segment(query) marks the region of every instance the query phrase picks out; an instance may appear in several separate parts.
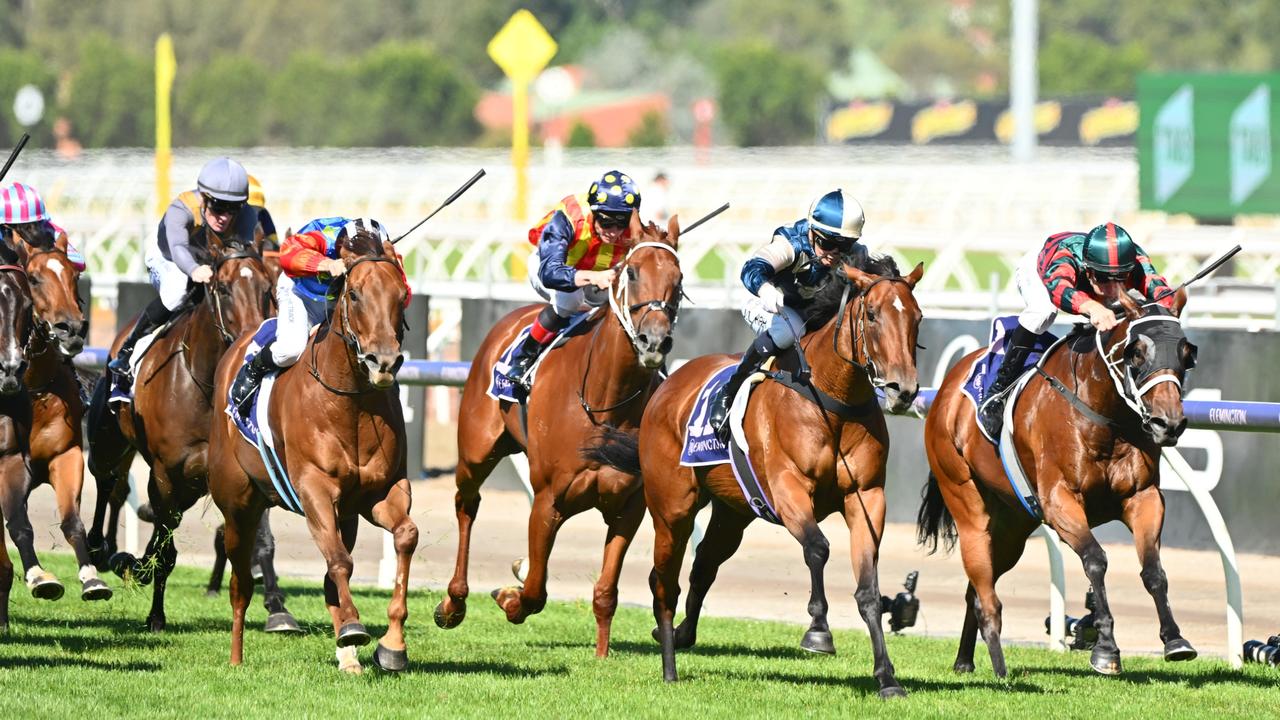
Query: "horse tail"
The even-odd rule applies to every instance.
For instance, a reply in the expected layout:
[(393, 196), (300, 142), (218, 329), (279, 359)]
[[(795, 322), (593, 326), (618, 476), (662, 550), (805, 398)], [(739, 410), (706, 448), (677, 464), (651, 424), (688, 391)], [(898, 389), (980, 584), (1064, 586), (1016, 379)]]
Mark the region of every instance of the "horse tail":
[(922, 503), (918, 511), (917, 524), (917, 543), (928, 548), (928, 554), (936, 553), (940, 539), (947, 554), (953, 550), (957, 541), (957, 531), (953, 516), (944, 501), (936, 476), (930, 471), (927, 482), (922, 491)]
[(582, 447), (580, 451), (584, 459), (612, 467), (622, 472), (635, 477), (640, 477), (640, 463), (638, 431), (627, 432), (610, 425), (604, 425), (602, 430), (596, 438), (593, 444)]
[(99, 495), (111, 495), (117, 480), (114, 473), (115, 466), (122, 461), (129, 450), (129, 446), (108, 403), (112, 375), (108, 372), (99, 377), (92, 393), (85, 417), (85, 435), (88, 447), (87, 463), (90, 473), (96, 478)]

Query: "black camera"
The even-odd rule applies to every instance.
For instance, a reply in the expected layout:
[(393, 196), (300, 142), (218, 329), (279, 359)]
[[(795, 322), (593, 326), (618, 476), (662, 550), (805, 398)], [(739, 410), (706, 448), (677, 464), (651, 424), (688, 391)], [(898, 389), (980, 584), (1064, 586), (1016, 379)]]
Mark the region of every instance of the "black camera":
[(889, 627), (892, 632), (897, 633), (903, 629), (915, 625), (919, 609), (919, 599), (914, 595), (917, 585), (919, 571), (912, 570), (908, 573), (903, 585), (906, 590), (897, 594), (891, 599), (886, 596), (881, 597), (881, 613), (889, 615)]
[[(1095, 624), (1096, 599), (1092, 587), (1086, 592), (1085, 606), (1089, 613), (1079, 619), (1071, 616), (1065, 616), (1065, 631), (1072, 639), (1069, 648), (1073, 650), (1088, 650), (1094, 647), (1098, 638), (1098, 631)], [(1046, 633), (1051, 632), (1051, 617), (1046, 617), (1045, 622)]]
[(1246, 642), (1243, 647), (1244, 662), (1266, 664), (1276, 667), (1280, 667), (1280, 641), (1280, 636), (1271, 636), (1266, 644), (1258, 640), (1251, 640)]

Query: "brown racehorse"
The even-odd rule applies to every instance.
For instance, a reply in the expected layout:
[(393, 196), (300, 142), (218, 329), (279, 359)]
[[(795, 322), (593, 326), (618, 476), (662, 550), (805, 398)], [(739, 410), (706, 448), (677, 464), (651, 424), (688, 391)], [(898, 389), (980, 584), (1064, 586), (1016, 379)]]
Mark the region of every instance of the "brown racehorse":
[[(1124, 315), (1119, 325), (1105, 335), (1084, 324), (1041, 363), (1043, 374), (1032, 375), (1017, 402), (1012, 441), (1047, 523), (1078, 554), (1095, 593), (1098, 637), (1090, 662), (1099, 673), (1116, 674), (1122, 670), (1105, 586), (1106, 554), (1091, 532), (1092, 527), (1117, 518), (1131, 529), (1142, 566), (1141, 577), (1156, 605), (1166, 660), (1189, 660), (1197, 652), (1182, 638), (1167, 601), (1167, 580), (1158, 555), (1165, 507), (1159, 484), (1160, 447), (1174, 445), (1186, 425), (1179, 389), (1186, 370), (1193, 367), (1197, 349), (1186, 340), (1177, 319), (1187, 296), (1180, 290), (1172, 314), (1154, 305), (1140, 308), (1124, 294), (1116, 298)], [(1016, 564), (1038, 522), (1019, 504), (995, 448), (977, 429), (973, 404), (960, 391), (969, 371), (986, 350), (978, 350), (961, 360), (947, 375), (926, 418), (925, 441), (931, 472), (919, 514), (919, 537), (936, 550), (939, 538), (952, 547), (958, 535), (964, 567), (969, 579), (960, 647), (954, 666), (958, 672), (973, 672), (977, 631), (982, 630), (996, 676), (1005, 677), (1006, 667), (1000, 643), (1001, 605), (994, 583)]]
[(69, 360), (82, 350), (86, 325), (77, 286), (79, 274), (66, 255), (67, 242), (65, 234), (56, 238), (46, 225), (28, 235), (28, 226), (18, 226), (14, 233), (16, 262), (25, 268), (34, 302), (35, 326), (27, 352), (28, 363), (24, 380), (32, 403), (29, 435), (30, 471), (0, 476), (0, 500), (24, 566), (33, 597), (56, 600), (64, 594), (63, 586), (51, 572), (41, 569), (33, 545), (34, 536), (27, 511), (27, 497), (38, 485), (48, 482), (55, 492), (63, 533), (78, 559), (83, 600), (110, 599), (112, 592), (97, 575), (90, 559), (84, 526), (80, 519), (80, 496), (83, 483), (82, 420), (84, 409), (78, 380)]
[[(33, 330), (33, 306), (25, 268), (12, 262), (4, 262), (0, 267), (0, 477), (10, 477), (25, 473), (25, 466), (29, 461), (27, 428), (30, 428), (31, 408), (30, 397), (23, 385), (26, 364), (25, 347)], [(2, 537), (0, 537), (0, 632), (6, 632), (8, 624), (8, 602), (13, 576), (13, 567)]]
[[(918, 390), (915, 350), (921, 313), (911, 290), (924, 272), (922, 264), (902, 278), (891, 258), (867, 259), (864, 271), (846, 265), (816, 298), (805, 325), (813, 331), (797, 342), (811, 369), (811, 384), (830, 398), (821, 410), (811, 389), (802, 393), (775, 382), (762, 382), (750, 397), (743, 429), (749, 448), (748, 454), (766, 497), (787, 530), (801, 543), (811, 578), (810, 625), (801, 647), (818, 652), (835, 652), (828, 624), (823, 574), (830, 547), (817, 522), (833, 512), (841, 512), (849, 528), (858, 607), (870, 634), (874, 655), (874, 671), (882, 698), (906, 694), (896, 678), (884, 643), (877, 573), (878, 549), (885, 521), (884, 487), (889, 437), (875, 388), (883, 388), (889, 409), (898, 413), (908, 407)], [(694, 403), (708, 379), (737, 359), (729, 354), (697, 357), (672, 374), (655, 393), (645, 413), (638, 437), (638, 454), (646, 501), (655, 526), (655, 567), (651, 578), (665, 680), (676, 681), (675, 648), (693, 646), (702, 602), (722, 563), (738, 549), (745, 528), (755, 517), (728, 464), (687, 468), (678, 463)], [(711, 501), (712, 517), (694, 558), (685, 618), (678, 629), (673, 627), (679, 592), (678, 574), (697, 510)]]
[[(135, 452), (141, 451), (151, 470), (147, 493), (156, 522), (144, 557), (139, 560), (126, 553), (118, 553), (106, 562), (120, 575), (129, 574), (141, 583), (155, 582), (148, 627), (155, 632), (165, 628), (164, 584), (176, 561), (176, 548), (171, 538), (185, 511), (207, 492), (208, 445), (216, 365), (230, 343), (244, 332), (256, 329), (274, 308), (264, 266), (256, 251), (238, 244), (223, 245), (215, 239), (208, 245), (214, 274), (206, 289), (197, 290), (199, 301), (174, 321), (172, 327), (153, 344), (138, 364), (132, 404), (123, 404), (115, 414), (106, 405), (110, 373), (99, 382), (90, 410), (90, 467), (100, 490), (90, 540), (101, 542), (105, 507), (120, 483), (126, 482)], [(269, 609), (277, 624), (267, 628), (296, 630), (297, 624), (286, 611), (272, 571), (266, 577)], [(129, 328), (125, 327), (112, 346), (115, 353)], [(264, 568), (272, 565), (270, 558), (264, 558)]]
[[(410, 516), (411, 494), (407, 476), (405, 428), (395, 376), (403, 359), (401, 349), (406, 293), (399, 261), (371, 233), (361, 230), (350, 240), (343, 239), (339, 255), (347, 265), (346, 280), (333, 286), (337, 302), (329, 320), (312, 338), (298, 362), (278, 375), (269, 403), (269, 416), (280, 460), (300, 500), (310, 531), (326, 562), (325, 596), (337, 641), (340, 670), (361, 672), (355, 650), (372, 639), (361, 623), (348, 586), (353, 568), (351, 554), (360, 516), (393, 534), (397, 560), (395, 588), (387, 610), (389, 624), (374, 653), (374, 663), (384, 670), (405, 670), (408, 660), (404, 636), (408, 575), (419, 534)], [(225, 412), (216, 413), (210, 439), (210, 491), (225, 519), (225, 546), (232, 568), (230, 595), (233, 614), (231, 664), (242, 664), (245, 611), (252, 596), (251, 551), (259, 520), (269, 504), (283, 505), (256, 447), (245, 441)], [(244, 337), (226, 354), (218, 369), (216, 395), (223, 406), (250, 338)]]
[(525, 306), (507, 315), (490, 331), (473, 360), (459, 412), (456, 511), (459, 526), (457, 563), (445, 598), (436, 609), (435, 620), (440, 627), (454, 628), (465, 618), (470, 534), (480, 501), (479, 488), (501, 458), (522, 451), (527, 453), (535, 496), (528, 523), (528, 574), (523, 588), (507, 587), (493, 593), (510, 622), (519, 623), (543, 609), (546, 599), (547, 562), (558, 529), (566, 519), (593, 507), (600, 510), (608, 526), (602, 570), (594, 588), (593, 607), (597, 622), (596, 656), (605, 657), (608, 652), (611, 622), (617, 606), (617, 585), (625, 553), (645, 513), (639, 478), (582, 456), (580, 449), (606, 425), (635, 429), (672, 343), (671, 335), (682, 293), (682, 275), (676, 253), (679, 234), (678, 218), (672, 217), (665, 233), (652, 223), (643, 227), (633, 212), (631, 236), (636, 242), (615, 278), (609, 308), (600, 308), (591, 329), (570, 339), (560, 348), (548, 351), (527, 401), (527, 429), (520, 404), (496, 401), (486, 394), (494, 363), (522, 329), (531, 323), (542, 305)]

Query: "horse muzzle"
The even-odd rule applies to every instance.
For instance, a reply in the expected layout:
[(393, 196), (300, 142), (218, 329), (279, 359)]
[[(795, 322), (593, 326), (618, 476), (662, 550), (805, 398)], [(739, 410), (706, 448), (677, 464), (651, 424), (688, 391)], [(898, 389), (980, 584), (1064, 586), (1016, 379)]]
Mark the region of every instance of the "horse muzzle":
[(1163, 447), (1171, 447), (1176, 445), (1181, 435), (1186, 429), (1188, 421), (1185, 415), (1179, 414), (1178, 416), (1168, 418), (1156, 416), (1150, 417), (1143, 425), (1144, 430), (1155, 443)]
[(919, 391), (919, 385), (915, 381), (909, 384), (896, 382), (888, 382), (882, 388), (885, 398), (884, 408), (892, 414), (903, 414), (911, 407)]
[(23, 386), (23, 377), (26, 367), (26, 363), (23, 359), (19, 361), (12, 361), (0, 362), (0, 395), (9, 395), (19, 392)]
[(396, 376), (405, 359), (403, 353), (382, 353), (368, 352), (360, 359), (364, 366), (371, 385), (379, 389), (384, 389), (391, 386), (395, 381)]
[(651, 370), (659, 368), (665, 363), (667, 355), (673, 347), (673, 339), (669, 332), (658, 335), (653, 335), (642, 333), (636, 336), (635, 347), (638, 362), (645, 368)]

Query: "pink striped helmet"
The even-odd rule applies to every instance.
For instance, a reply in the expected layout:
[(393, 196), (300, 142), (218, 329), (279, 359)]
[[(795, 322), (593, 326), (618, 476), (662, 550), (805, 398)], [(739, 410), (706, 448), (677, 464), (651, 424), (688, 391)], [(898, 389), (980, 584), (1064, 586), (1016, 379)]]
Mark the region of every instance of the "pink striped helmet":
[(50, 219), (45, 206), (36, 190), (28, 185), (16, 182), (0, 187), (0, 205), (3, 213), (0, 217), (0, 223), (7, 224), (21, 224), (41, 221)]

